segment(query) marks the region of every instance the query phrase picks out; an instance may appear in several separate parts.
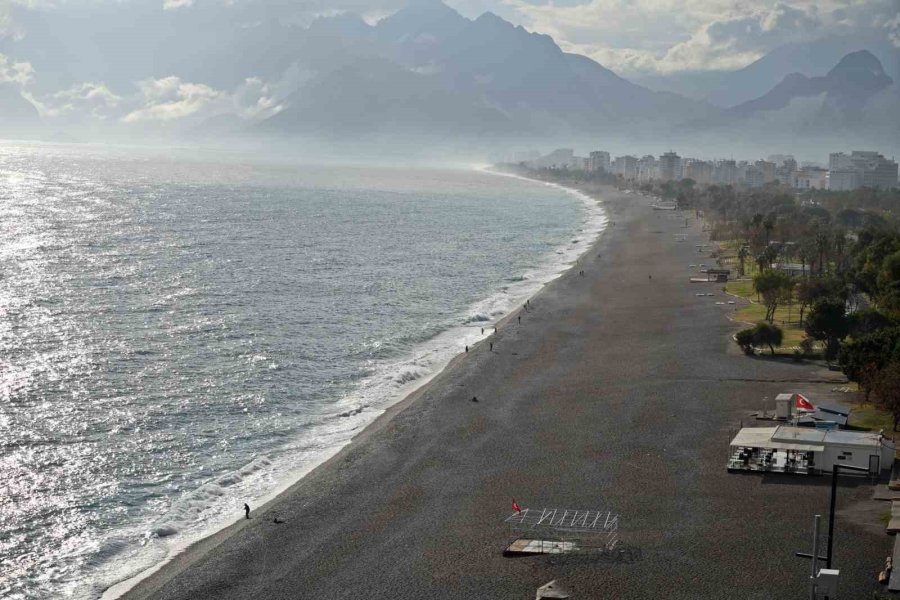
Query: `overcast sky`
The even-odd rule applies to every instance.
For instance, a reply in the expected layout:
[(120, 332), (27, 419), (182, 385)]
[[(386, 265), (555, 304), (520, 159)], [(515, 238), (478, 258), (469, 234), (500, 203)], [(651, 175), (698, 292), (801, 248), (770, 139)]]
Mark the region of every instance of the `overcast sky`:
[[(392, 13), (411, 0), (0, 0), (0, 82), (10, 82), (22, 88), (44, 117), (65, 117), (68, 113), (90, 114), (99, 119), (114, 118), (127, 123), (170, 120), (229, 105), (242, 116), (264, 115), (277, 110), (279, 100), (303, 73), (256, 74), (239, 82), (227, 81), (231, 58), (220, 60), (219, 71), (203, 79), (156, 72), (156, 79), (130, 78), (125, 86), (115, 80), (114, 69), (127, 71), (141, 65), (147, 70), (165, 60), (178, 61), (179, 48), (165, 48), (169, 56), (141, 51), (141, 36), (162, 40), (179, 22), (192, 38), (193, 46), (182, 49), (186, 54), (206, 49), (215, 54), (242, 25), (271, 20), (307, 23), (318, 16), (350, 11), (361, 14), (370, 24)], [(888, 39), (900, 49), (900, 0), (792, 0), (784, 2), (742, 0), (444, 0), (447, 4), (472, 19), (489, 10), (531, 31), (548, 34), (565, 50), (586, 55), (626, 77), (708, 70), (731, 70), (743, 67), (780, 45), (834, 36)], [(93, 46), (95, 37), (111, 38), (123, 52), (102, 52)], [(66, 63), (59, 48), (81, 48), (79, 64)], [(103, 69), (89, 69), (89, 62), (106, 63)], [(260, 44), (279, 42), (264, 38)]]
[(750, 0), (556, 0), (551, 2), (539, 0), (452, 0), (448, 3), (469, 15), (485, 10), (491, 10), (531, 30), (549, 34), (565, 49), (587, 55), (625, 75), (635, 72), (669, 72), (685, 70), (732, 69), (743, 67), (779, 45), (831, 35), (891, 35), (896, 46), (900, 47), (900, 0), (863, 0), (859, 1), (805, 0), (782, 2)]
[[(549, 34), (566, 50), (582, 53), (625, 75), (636, 72), (670, 72), (682, 70), (731, 69), (746, 65), (778, 45), (834, 34), (888, 34), (900, 47), (900, 0), (793, 0), (785, 2), (749, 0), (446, 0), (447, 4), (473, 18), (486, 11), (491, 11), (530, 30)], [(213, 2), (253, 4), (260, 10), (312, 14), (347, 10), (361, 13), (374, 20), (402, 6), (405, 0), (158, 0), (159, 10), (195, 10), (200, 4)], [(35, 7), (51, 7), (69, 4), (113, 4), (127, 10), (126, 5), (139, 0), (0, 0), (0, 29), (7, 35), (28, 35), (10, 19), (10, 3)]]

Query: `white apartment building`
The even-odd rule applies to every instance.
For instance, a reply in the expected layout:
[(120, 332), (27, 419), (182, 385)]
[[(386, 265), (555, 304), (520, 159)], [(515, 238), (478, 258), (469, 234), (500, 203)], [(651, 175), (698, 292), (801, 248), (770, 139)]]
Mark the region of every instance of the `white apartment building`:
[(659, 178), (663, 181), (673, 181), (682, 179), (682, 162), (681, 157), (674, 152), (670, 151), (660, 156), (659, 163)]

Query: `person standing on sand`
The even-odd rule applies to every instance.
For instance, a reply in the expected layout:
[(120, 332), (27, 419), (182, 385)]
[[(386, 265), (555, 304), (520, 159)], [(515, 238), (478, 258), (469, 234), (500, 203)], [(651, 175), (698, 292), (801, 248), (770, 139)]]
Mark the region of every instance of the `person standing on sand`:
[(245, 503), (244, 505), (245, 517), (246, 519), (250, 519), (250, 509), (249, 505)]
[(518, 319), (518, 323), (521, 324), (521, 316), (518, 316), (517, 319)]

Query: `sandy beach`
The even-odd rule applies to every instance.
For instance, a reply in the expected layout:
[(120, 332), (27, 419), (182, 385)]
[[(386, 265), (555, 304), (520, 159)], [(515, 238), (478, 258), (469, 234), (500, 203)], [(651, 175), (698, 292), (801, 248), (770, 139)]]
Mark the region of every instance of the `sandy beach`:
[[(699, 284), (689, 284), (688, 264), (713, 261), (694, 247), (705, 239), (696, 224), (685, 230), (683, 217), (650, 209), (649, 199), (606, 189), (602, 192), (613, 225), (573, 268), (532, 299), (529, 310), (513, 315), (470, 351), (457, 357), (438, 377), (387, 412), (340, 453), (246, 520), (235, 506), (236, 524), (190, 548), (124, 595), (128, 599), (408, 599), (534, 598), (535, 588), (555, 578), (578, 598), (800, 598), (806, 591), (810, 564), (793, 553), (810, 550), (812, 514), (827, 516), (829, 479), (727, 474), (725, 467), (728, 440), (748, 414), (782, 391), (829, 391), (842, 377), (811, 364), (742, 357), (728, 337), (736, 328), (719, 286), (701, 286), (716, 297), (695, 297)], [(621, 543), (640, 552), (641, 559), (628, 565), (554, 557), (507, 558), (502, 552), (513, 536), (504, 524), (514, 496), (523, 508), (552, 507), (609, 510), (619, 514)], [(841, 598), (870, 598), (875, 577), (892, 543), (889, 537), (839, 514), (834, 566), (842, 570)], [(867, 506), (871, 486), (852, 479), (840, 488), (838, 508), (851, 513)], [(688, 242), (677, 243), (673, 235), (687, 232)]]

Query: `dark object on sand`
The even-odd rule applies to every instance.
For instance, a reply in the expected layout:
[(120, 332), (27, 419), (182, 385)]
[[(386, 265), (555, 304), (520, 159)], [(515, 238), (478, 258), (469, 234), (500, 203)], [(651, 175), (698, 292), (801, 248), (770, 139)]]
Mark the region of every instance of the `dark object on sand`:
[(273, 523), (280, 524), (286, 523), (285, 522), (285, 521), (276, 516), (273, 520)]
[(477, 397), (475, 396), (473, 396), (471, 401), (477, 403), (478, 401)]
[(250, 519), (250, 509), (249, 505), (245, 503), (244, 505), (245, 517), (246, 519)]

